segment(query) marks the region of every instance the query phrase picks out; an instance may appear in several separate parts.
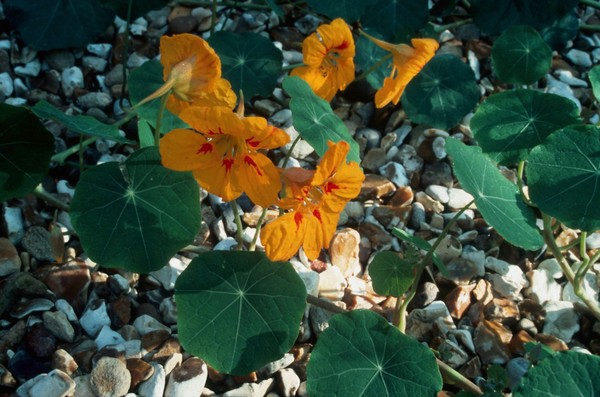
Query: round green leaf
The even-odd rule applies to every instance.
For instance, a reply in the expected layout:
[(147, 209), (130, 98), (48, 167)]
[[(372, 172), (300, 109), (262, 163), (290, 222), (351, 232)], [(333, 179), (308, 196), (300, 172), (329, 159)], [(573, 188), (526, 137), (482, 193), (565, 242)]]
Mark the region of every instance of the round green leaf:
[(416, 31), (424, 27), (428, 20), (429, 13), (428, 6), (428, 2), (424, 1), (404, 0), (377, 0), (377, 2), (368, 8), (368, 11), (362, 16), (361, 21), (364, 28), (371, 33), (377, 33), (385, 40), (393, 42), (408, 42), (410, 38), (416, 34)]
[(513, 393), (515, 397), (553, 397), (576, 396), (600, 396), (600, 357), (571, 351), (563, 351), (543, 360), (539, 364), (528, 370), (522, 379), (519, 388)]
[[(131, 0), (131, 21), (144, 15), (153, 10), (157, 10), (163, 8), (168, 4), (168, 0)], [(122, 20), (127, 20), (129, 4), (130, 0), (104, 0), (104, 6), (111, 8)]]
[(350, 151), (347, 156), (348, 161), (360, 162), (360, 155), (359, 146), (349, 133), (347, 128), (343, 121), (333, 112), (328, 102), (317, 96), (306, 82), (300, 78), (295, 77), (286, 77), (283, 82), (283, 87), (287, 93), (291, 96), (290, 106), (293, 116), (293, 125), (300, 135), (305, 140), (314, 148), (318, 155), (322, 156), (328, 148), (327, 142), (330, 140), (334, 142), (345, 141), (349, 143), (350, 147)]
[(386, 55), (388, 59), (382, 63), (366, 77), (367, 80), (373, 88), (378, 89), (382, 86), (385, 78), (389, 76), (392, 69), (392, 58), (388, 56), (390, 53), (378, 46), (364, 36), (360, 36), (356, 43), (356, 53), (355, 60), (356, 64), (361, 71), (366, 71), (382, 60)]
[(596, 65), (590, 70), (588, 75), (593, 91), (595, 97), (597, 101), (600, 101), (600, 65)]
[(0, 202), (12, 198), (24, 195), (32, 191), (42, 180), (47, 174), (51, 157), (54, 151), (54, 137), (40, 122), (35, 115), (25, 108), (0, 103)]
[(282, 70), (282, 64), (283, 56), (281, 51), (275, 47), (271, 40), (259, 34), (250, 32), (239, 34), (221, 30), (210, 37), (209, 42), (221, 59), (223, 78), (229, 80), (235, 92), (242, 91), (246, 100), (258, 95), (267, 97), (272, 94)]
[(49, 50), (58, 48), (83, 47), (105, 31), (114, 18), (114, 12), (102, 6), (99, 0), (4, 0), (4, 10), (9, 21), (28, 45), (40, 50)]
[(480, 148), (475, 146), (468, 146), (456, 139), (452, 138), (446, 140), (446, 151), (452, 159), (455, 174), (460, 183), (462, 188), (473, 196), (478, 210), (490, 226), (494, 227), (499, 234), (511, 244), (529, 250), (535, 250), (541, 248), (544, 243), (536, 225), (536, 218), (532, 209), (525, 204), (520, 196), (518, 187), (503, 176), (489, 157), (483, 154)]
[(356, 397), (409, 396), (414, 397), (435, 396), (442, 387), (442, 379), (434, 355), (426, 346), (407, 336), (391, 325), (382, 317), (369, 310), (355, 310), (347, 313), (335, 315), (329, 322), (329, 327), (320, 336), (312, 352), (307, 369), (307, 392), (311, 397), (332, 396)]
[(307, 2), (312, 9), (317, 12), (326, 16), (331, 19), (342, 18), (351, 24), (361, 18), (367, 9), (370, 9), (377, 0), (341, 0), (333, 1), (311, 0), (307, 0)]
[(106, 267), (120, 267), (133, 272), (146, 273), (162, 268), (178, 250), (192, 242), (200, 226), (199, 188), (191, 174), (173, 171), (162, 167), (158, 151), (155, 146), (139, 150), (133, 154), (123, 163), (111, 162), (90, 168), (81, 175), (72, 203), (70, 213), (73, 225), (88, 256), (93, 260)]
[[(141, 66), (132, 71), (129, 78), (129, 94), (133, 105), (135, 105), (154, 92), (164, 84), (163, 77), (163, 68), (159, 61), (154, 60), (146, 62)], [(139, 117), (147, 121), (153, 127), (155, 127), (157, 118), (160, 108), (160, 103), (161, 99), (158, 98), (145, 104), (138, 108), (138, 113)], [(161, 133), (165, 133), (178, 128), (190, 128), (187, 124), (167, 110), (165, 108), (161, 125)]]
[(600, 131), (599, 127), (579, 125), (566, 127), (551, 134), (544, 143), (537, 146), (530, 153), (526, 169), (530, 198), (543, 212), (556, 218), (571, 228), (592, 232), (600, 229), (600, 156)]
[(178, 336), (186, 351), (205, 360), (218, 371), (239, 375), (244, 375), (282, 357), (292, 346), (298, 335), (298, 328), (306, 307), (306, 290), (303, 282), (289, 263), (270, 262), (264, 254), (258, 252), (214, 251), (197, 256), (176, 280), (175, 295), (178, 312)]
[(415, 265), (399, 257), (397, 253), (388, 251), (384, 251), (377, 254), (369, 265), (368, 270), (373, 284), (373, 288), (377, 294), (387, 296), (402, 296), (408, 289), (414, 281), (415, 273)]
[(402, 98), (402, 106), (411, 120), (418, 123), (430, 125), (437, 128), (446, 129), (452, 127), (464, 116), (474, 108), (481, 96), (472, 70), (458, 58), (449, 54), (436, 56), (429, 61), (416, 77), (411, 80), (404, 92)]
[(546, 27), (540, 31), (540, 34), (546, 43), (554, 50), (564, 50), (567, 45), (567, 43), (575, 37), (579, 31), (579, 17), (574, 9), (573, 9), (560, 18), (553, 22), (550, 26)]
[(528, 26), (514, 26), (503, 33), (495, 42), (492, 48), (492, 60), (494, 69), (499, 79), (509, 83), (526, 84), (532, 84), (542, 77), (547, 73), (551, 66), (552, 52), (550, 48), (535, 29)]
[(470, 125), (473, 134), (482, 150), (495, 161), (503, 165), (511, 165), (526, 159), (531, 149), (538, 144), (542, 143), (546, 137), (556, 130), (565, 126), (581, 122), (577, 105), (572, 101), (559, 95), (524, 89), (518, 89), (492, 95), (478, 108), (471, 120)]

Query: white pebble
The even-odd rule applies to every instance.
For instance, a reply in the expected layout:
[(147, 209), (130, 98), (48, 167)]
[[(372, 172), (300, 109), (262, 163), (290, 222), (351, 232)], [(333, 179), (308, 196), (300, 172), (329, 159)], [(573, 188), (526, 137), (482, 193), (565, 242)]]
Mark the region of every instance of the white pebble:
[(75, 88), (84, 88), (84, 80), (82, 71), (79, 67), (73, 66), (74, 67), (66, 68), (61, 74), (61, 85), (64, 93), (66, 97), (71, 97)]
[(13, 81), (9, 73), (3, 72), (5, 73), (0, 73), (0, 92), (3, 93), (5, 97), (10, 97), (12, 94), (14, 90), (14, 86)]
[(588, 67), (592, 66), (592, 61), (590, 55), (586, 52), (581, 50), (575, 49), (571, 49), (566, 55), (567, 58), (577, 66)]
[(18, 66), (14, 68), (14, 72), (19, 75), (31, 77), (35, 77), (38, 76), (41, 70), (41, 63), (36, 59), (30, 62), (29, 62), (23, 66)]
[(112, 45), (108, 43), (99, 43), (95, 44), (90, 44), (86, 47), (87, 51), (93, 54), (103, 58), (107, 58), (112, 48)]

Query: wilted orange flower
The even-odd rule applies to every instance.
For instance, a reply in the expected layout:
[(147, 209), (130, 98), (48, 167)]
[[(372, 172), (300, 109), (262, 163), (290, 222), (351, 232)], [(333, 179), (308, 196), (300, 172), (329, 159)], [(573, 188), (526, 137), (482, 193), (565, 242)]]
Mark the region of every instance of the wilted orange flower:
[(228, 201), (234, 200), (244, 191), (253, 202), (264, 207), (274, 204), (277, 200), (281, 184), (278, 170), (268, 157), (257, 151), (261, 149), (270, 149), (282, 146), (289, 142), (290, 138), (285, 132), (268, 124), (263, 117), (242, 117), (227, 107), (190, 107), (183, 110), (179, 117), (197, 131), (186, 129), (177, 129), (168, 133), (162, 138), (159, 146), (163, 165), (168, 168), (179, 171), (191, 171), (199, 184), (209, 192), (219, 196)]
[(171, 92), (166, 105), (171, 112), (178, 114), (184, 109), (190, 106), (226, 106), (232, 109), (235, 105), (237, 99), (235, 94), (232, 90), (229, 82), (221, 77), (221, 63), (218, 56), (205, 40), (193, 34), (179, 34), (171, 37), (163, 36), (160, 41), (161, 64), (163, 65), (163, 77), (166, 83), (154, 93), (141, 102), (146, 102)]
[(434, 55), (440, 45), (434, 39), (411, 39), (412, 47), (406, 44), (391, 44), (368, 35), (365, 35), (371, 40), (380, 47), (392, 53), (393, 57), (393, 64), (390, 76), (385, 78), (382, 87), (376, 92), (375, 99), (376, 108), (381, 108), (391, 102), (397, 104), (404, 90), (408, 84), (421, 70)]
[(298, 76), (306, 81), (317, 95), (328, 101), (332, 100), (338, 90), (343, 90), (354, 78), (355, 70), (353, 58), (355, 54), (355, 45), (350, 29), (343, 19), (337, 18), (329, 24), (320, 26), (317, 31), (306, 38), (303, 43), (303, 60), (306, 65), (295, 69), (291, 72), (291, 76)]
[(307, 256), (311, 260), (317, 258), (322, 248), (328, 248), (331, 239), (336, 229), (340, 213), (348, 201), (357, 196), (361, 188), (365, 176), (356, 162), (346, 163), (346, 156), (350, 148), (348, 143), (342, 141), (337, 143), (328, 142), (329, 148), (321, 160), (315, 171), (311, 171), (300, 168), (293, 168), (282, 170), (282, 177), (285, 188), (285, 198), (281, 199), (279, 203), (280, 208), (287, 209), (292, 211), (267, 224), (261, 232), (261, 240), (265, 248), (267, 256), (274, 261), (290, 259), (302, 246)]

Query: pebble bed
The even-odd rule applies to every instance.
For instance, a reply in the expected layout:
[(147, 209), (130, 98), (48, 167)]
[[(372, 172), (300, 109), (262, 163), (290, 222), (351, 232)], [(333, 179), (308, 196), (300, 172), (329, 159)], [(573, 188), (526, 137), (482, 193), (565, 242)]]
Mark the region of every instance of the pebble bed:
[[(66, 263), (54, 263), (48, 228), (54, 216), (64, 232), (72, 230), (68, 213), (57, 210), (32, 196), (3, 203), (0, 224), (0, 308), (0, 396), (178, 396), (269, 397), (306, 396), (306, 365), (313, 346), (332, 314), (314, 306), (307, 309), (295, 347), (281, 359), (241, 378), (218, 373), (182, 349), (177, 338), (177, 310), (173, 297), (175, 280), (196, 254), (184, 253), (175, 257), (162, 269), (145, 276), (101, 267), (87, 259), (75, 235), (64, 235)], [(440, 352), (445, 362), (479, 384), (491, 364), (505, 365), (511, 385), (516, 385), (529, 364), (523, 356), (524, 343), (536, 340), (555, 349), (600, 354), (600, 323), (588, 315), (555, 261), (543, 252), (526, 252), (506, 244), (472, 207), (463, 214), (436, 251), (449, 269), (450, 277), (424, 278), (408, 314), (406, 333)], [(360, 145), (366, 179), (359, 196), (345, 207), (329, 251), (311, 263), (301, 253), (291, 261), (306, 285), (308, 292), (331, 300), (344, 309), (372, 309), (391, 320), (396, 300), (374, 294), (368, 274), (368, 263), (376, 253), (386, 250), (401, 251), (401, 242), (390, 233), (395, 226), (429, 240), (435, 239), (453, 215), (473, 198), (456, 184), (444, 147), (446, 136), (470, 140), (469, 115), (451, 132), (410, 123), (401, 109), (374, 109), (372, 88), (363, 80), (353, 84), (331, 104)], [(125, 22), (117, 19), (101, 38), (82, 49), (39, 52), (24, 46), (5, 21), (0, 4), (0, 101), (14, 105), (32, 105), (43, 99), (70, 114), (87, 114), (110, 124), (125, 115), (119, 99), (123, 91), (122, 42), (118, 35), (125, 30)], [(583, 117), (596, 124), (600, 118), (592, 109), (593, 98), (586, 73), (600, 58), (600, 34), (579, 34), (565, 50), (554, 54), (551, 73), (541, 80), (541, 90), (570, 98), (580, 106)], [(129, 33), (131, 44), (126, 64), (129, 71), (156, 57), (161, 35), (192, 32), (207, 38), (211, 23), (211, 9), (177, 6), (152, 12), (132, 22)], [(220, 10), (216, 30), (261, 32), (282, 49), (286, 65), (303, 61), (298, 44), (323, 21), (313, 16), (300, 14), (284, 5), (285, 19), (265, 11)], [(441, 33), (441, 53), (452, 53), (466, 60), (476, 75), (483, 97), (498, 89), (491, 71), (490, 46), (473, 24)], [(235, 244), (233, 212), (229, 204), (203, 191), (202, 226), (194, 245), (214, 250), (228, 250)], [(253, 100), (246, 110), (267, 118), (295, 139), (287, 95), (278, 87), (270, 98)], [(58, 198), (68, 204), (79, 176), (79, 166), (54, 164), (43, 186)], [(136, 148), (101, 139), (83, 152), (85, 165), (123, 160)], [(261, 210), (243, 197), (238, 200), (247, 242), (252, 239)], [(289, 165), (314, 167), (318, 158), (311, 147), (302, 140), (294, 147)], [(50, 121), (45, 126), (55, 135), (57, 152), (77, 144), (80, 136)], [(584, 286), (589, 296), (599, 298), (598, 265), (586, 276)], [(600, 20), (592, 8), (578, 8), (582, 23), (599, 24)], [(577, 231), (563, 229), (559, 245), (565, 245), (577, 238)], [(600, 249), (600, 234), (594, 232), (586, 241), (588, 249)], [(135, 140), (135, 121), (122, 127), (125, 135)], [(290, 146), (272, 153), (274, 161), (281, 161)], [(502, 169), (508, 178), (514, 178), (514, 170)], [(267, 219), (278, 216), (276, 211), (269, 211)]]

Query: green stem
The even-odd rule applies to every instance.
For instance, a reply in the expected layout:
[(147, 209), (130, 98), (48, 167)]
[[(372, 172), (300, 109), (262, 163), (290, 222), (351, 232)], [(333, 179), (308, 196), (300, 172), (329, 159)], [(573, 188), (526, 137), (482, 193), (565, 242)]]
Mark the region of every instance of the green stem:
[(534, 205), (529, 199), (525, 193), (524, 190), (524, 182), (523, 184), (524, 171), (525, 161), (521, 160), (518, 165), (517, 178), (517, 183), (522, 200), (529, 206), (534, 206)]
[(209, 6), (213, 6), (214, 2), (217, 5), (241, 8), (245, 9), (258, 10), (271, 10), (270, 6), (266, 5), (257, 4), (251, 3), (247, 3), (239, 4), (238, 2), (234, 1), (223, 0), (219, 1), (193, 0), (180, 0), (175, 3), (182, 5), (188, 5), (208, 7)]
[(69, 206), (64, 203), (49, 193), (45, 191), (42, 185), (40, 184), (32, 191), (33, 195), (43, 200), (57, 208), (64, 211), (69, 211)]
[(589, 269), (590, 265), (590, 258), (588, 254), (587, 255), (586, 244), (587, 232), (581, 231), (579, 238), (580, 250), (580, 254), (582, 261), (578, 269), (575, 274), (575, 283), (578, 285), (582, 285), (583, 279), (585, 275)]
[(388, 53), (368, 69), (355, 78), (355, 82), (361, 80), (365, 78), (371, 73), (376, 70), (380, 67), (387, 61), (394, 56), (393, 55), (392, 53)]
[(288, 163), (292, 152), (295, 147), (299, 141), (300, 141), (301, 137), (299, 134), (294, 140), (291, 145), (288, 151), (287, 152), (283, 162), (281, 168), (285, 169)]
[(295, 68), (305, 66), (305, 64), (301, 62), (302, 63), (298, 63), (292, 64), (282, 67), (282, 71), (284, 72), (295, 69)]
[(80, 145), (82, 145), (84, 137), (82, 133), (80, 136), (79, 143), (78, 160), (79, 158), (79, 168), (80, 174), (83, 173), (84, 169), (84, 157), (83, 152), (84, 154), (84, 148)]
[(580, 3), (590, 6), (597, 9), (600, 9), (600, 1), (594, 0), (579, 0)]
[(199, 254), (211, 251), (211, 249), (206, 247), (200, 246), (189, 245), (179, 250), (180, 251), (182, 252), (195, 253)]
[(237, 246), (237, 250), (242, 250), (243, 246), (243, 232), (242, 228), (243, 228), (240, 215), (239, 212), (236, 201), (233, 199), (230, 203), (230, 205), (232, 209), (236, 226), (236, 239), (238, 244)]
[[(441, 373), (443, 377), (464, 390), (469, 391), (478, 395), (482, 395), (483, 393), (480, 388), (468, 379), (453, 369), (436, 357), (436, 362), (437, 362)], [(349, 312), (349, 311), (338, 306), (327, 300), (319, 298), (311, 294), (307, 294), (307, 303), (337, 314), (343, 314)]]
[(456, 28), (465, 25), (473, 23), (473, 20), (470, 18), (466, 19), (465, 19), (457, 21), (444, 25), (438, 25), (433, 27), (434, 32), (438, 33), (442, 32), (446, 30)]
[(124, 36), (124, 41), (125, 41), (122, 52), (122, 63), (123, 68), (122, 73), (122, 81), (123, 79), (121, 94), (119, 101), (120, 101), (121, 107), (123, 107), (123, 101), (126, 95), (127, 89), (127, 61), (129, 49), (129, 32), (131, 20), (131, 16), (133, 0), (129, 0), (128, 3), (126, 26)]
[(254, 251), (259, 237), (262, 226), (262, 225), (267, 214), (267, 208), (263, 208), (262, 212), (257, 222), (257, 224), (255, 234), (249, 246), (248, 250), (250, 251)]
[(600, 31), (600, 25), (594, 24), (580, 24), (579, 27), (580, 30), (599, 31)]
[(213, 0), (211, 6), (212, 13), (211, 15), (211, 19), (210, 36), (212, 37), (214, 33), (217, 19), (217, 0)]
[(169, 92), (161, 98), (160, 106), (156, 122), (154, 134), (155, 145), (159, 148), (160, 142), (162, 122), (166, 105), (167, 100), (170, 94), (170, 92)]

